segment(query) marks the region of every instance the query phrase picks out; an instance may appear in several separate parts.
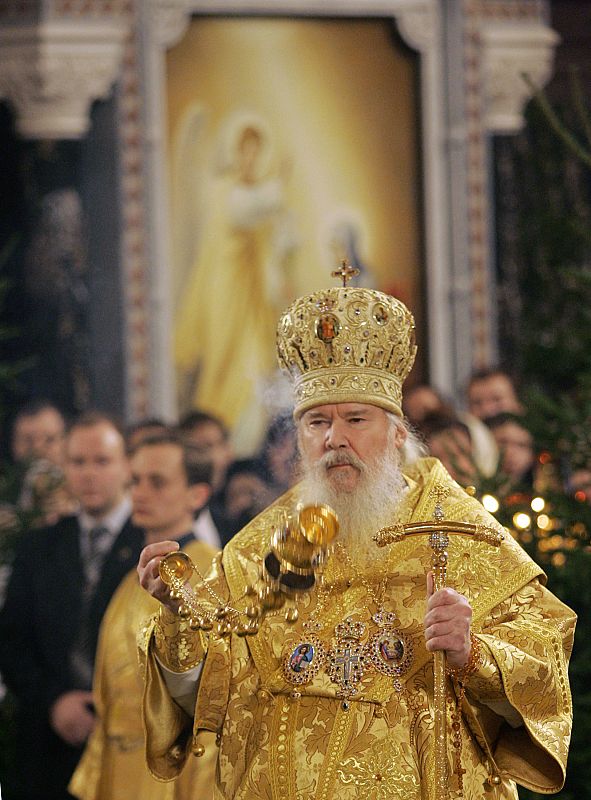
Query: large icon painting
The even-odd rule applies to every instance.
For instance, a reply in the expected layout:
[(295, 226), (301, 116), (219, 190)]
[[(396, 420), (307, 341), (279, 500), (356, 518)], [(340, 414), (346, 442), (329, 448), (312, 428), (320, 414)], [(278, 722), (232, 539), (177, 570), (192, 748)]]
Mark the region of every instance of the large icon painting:
[(185, 36), (167, 55), (168, 152), (174, 306), (173, 348), (181, 413), (197, 406), (220, 414), (234, 431), (238, 451), (254, 451), (268, 418), (284, 400), (276, 379), (274, 344), (276, 322), (282, 309), (298, 295), (335, 285), (329, 274), (346, 258), (361, 271), (354, 283), (394, 293), (411, 307), (417, 321), (419, 344), (424, 316), (421, 285), (421, 236), (418, 97), (418, 57), (399, 41), (392, 20), (237, 17), (194, 17)]

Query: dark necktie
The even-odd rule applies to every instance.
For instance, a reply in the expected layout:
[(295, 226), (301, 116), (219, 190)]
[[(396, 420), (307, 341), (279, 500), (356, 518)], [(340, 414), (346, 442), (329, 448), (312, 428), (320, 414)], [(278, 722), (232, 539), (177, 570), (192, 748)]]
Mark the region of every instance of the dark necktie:
[(82, 592), (82, 599), (80, 619), (80, 624), (70, 656), (70, 663), (77, 686), (81, 689), (90, 689), (92, 684), (93, 665), (94, 657), (92, 635), (90, 627), (90, 612), (92, 603), (100, 578), (103, 565), (111, 543), (108, 528), (103, 525), (97, 525), (89, 531), (87, 552), (83, 566), (85, 580)]
[(88, 548), (84, 566), (84, 570), (86, 582), (85, 589), (85, 595), (90, 599), (92, 598), (100, 577), (103, 564), (110, 544), (109, 529), (103, 525), (98, 525), (89, 530)]

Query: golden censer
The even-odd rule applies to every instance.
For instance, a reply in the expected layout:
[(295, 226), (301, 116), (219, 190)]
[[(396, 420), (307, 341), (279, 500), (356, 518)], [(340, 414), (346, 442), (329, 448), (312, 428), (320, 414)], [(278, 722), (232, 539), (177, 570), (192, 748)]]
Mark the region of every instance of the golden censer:
[[(235, 633), (240, 636), (254, 635), (258, 632), (261, 622), (267, 614), (282, 609), (287, 600), (296, 600), (314, 588), (332, 551), (332, 545), (338, 534), (339, 526), (337, 514), (326, 504), (299, 507), (293, 515), (285, 513), (271, 535), (270, 548), (263, 560), (258, 581), (246, 587), (244, 608), (232, 607), (216, 594), (211, 585), (201, 576), (201, 583), (196, 587), (198, 595), (187, 582), (197, 570), (187, 554), (179, 550), (165, 556), (160, 563), (160, 577), (169, 588), (171, 598), (179, 601), (178, 615), (185, 619), (193, 630), (214, 631), (220, 635)], [(292, 604), (285, 612), (285, 620), (293, 624), (298, 618), (297, 608)]]

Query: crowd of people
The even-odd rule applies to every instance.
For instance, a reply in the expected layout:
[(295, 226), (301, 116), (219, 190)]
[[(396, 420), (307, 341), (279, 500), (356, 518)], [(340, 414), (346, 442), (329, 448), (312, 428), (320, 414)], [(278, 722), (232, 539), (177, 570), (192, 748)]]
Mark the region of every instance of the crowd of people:
[[(191, 411), (174, 427), (159, 419), (142, 420), (125, 430), (111, 417), (95, 410), (68, 421), (51, 402), (35, 401), (19, 409), (12, 423), (9, 444), (15, 476), (1, 514), (6, 530), (19, 518), (27, 521), (4, 579), (0, 617), (0, 675), (17, 704), (15, 760), (11, 774), (0, 776), (5, 800), (118, 800), (133, 795), (148, 800), (212, 797), (215, 747), (203, 735), (193, 749), (208, 751), (206, 758), (191, 761), (174, 784), (163, 784), (145, 767), (145, 733), (141, 710), (144, 688), (136, 664), (136, 639), (142, 620), (158, 610), (157, 593), (152, 597), (138, 585), (136, 567), (141, 551), (176, 541), (204, 574), (216, 553), (310, 472), (315, 431), (340, 423), (339, 399), (335, 418), (310, 418), (308, 409), (294, 421), (291, 411), (272, 420), (259, 452), (246, 459), (234, 457), (231, 433), (221, 418), (201, 410)], [(465, 410), (460, 411), (431, 386), (418, 384), (406, 391), (401, 411), (408, 426), (461, 486), (478, 485), (479, 477), (500, 474), (510, 487), (534, 486), (536, 462), (532, 439), (523, 422), (524, 410), (511, 377), (498, 369), (474, 373), (467, 388)], [(159, 722), (147, 724), (152, 771), (161, 778), (179, 772), (186, 752), (167, 735), (187, 726), (183, 708), (195, 703), (195, 695), (165, 672), (166, 688), (177, 702), (166, 708), (152, 697), (166, 717), (167, 734), (157, 734)], [(309, 424), (308, 444), (303, 447), (307, 471), (302, 472), (298, 450), (298, 427), (303, 419)], [(222, 740), (226, 772), (233, 757)], [(259, 682), (247, 679), (255, 695)], [(463, 650), (456, 666), (465, 667)], [(439, 606), (429, 606), (434, 620)], [(390, 408), (378, 401), (371, 408)]]
[[(290, 415), (278, 416), (270, 425), (259, 453), (248, 459), (235, 459), (230, 434), (222, 418), (200, 411), (190, 412), (175, 427), (152, 417), (123, 429), (115, 419), (98, 411), (88, 411), (69, 422), (53, 403), (42, 400), (25, 404), (14, 416), (8, 438), (11, 464), (3, 498), (1, 524), (6, 533), (18, 530), (14, 559), (6, 556), (0, 594), (0, 676), (17, 704), (13, 770), (0, 778), (6, 799), (71, 798), (68, 785), (88, 741), (85, 759), (70, 790), (79, 798), (127, 796), (128, 782), (119, 787), (107, 776), (132, 773), (135, 763), (147, 781), (142, 797), (147, 799), (150, 787), (161, 798), (161, 785), (151, 780), (145, 767), (139, 706), (141, 698), (134, 653), (137, 623), (147, 603), (113, 623), (129, 600), (136, 609), (137, 576), (134, 569), (143, 544), (173, 537), (190, 543), (186, 550), (205, 572), (213, 556), (245, 524), (293, 484), (296, 466), (294, 425)], [(99, 639), (99, 627), (108, 608), (106, 630), (113, 631), (118, 650)], [(123, 759), (125, 769), (109, 771), (108, 759), (116, 753)], [(107, 692), (110, 699), (99, 706), (101, 691)], [(95, 696), (91, 684), (96, 660)]]
[[(295, 429), (290, 414), (280, 414), (271, 421), (259, 451), (248, 458), (235, 459), (230, 432), (222, 417), (199, 410), (188, 412), (175, 427), (156, 417), (142, 420), (121, 431), (125, 441), (126, 450), (130, 452), (140, 440), (151, 434), (167, 431), (173, 427), (192, 445), (199, 456), (212, 463), (212, 495), (208, 504), (208, 513), (200, 523), (203, 538), (216, 547), (225, 544), (232, 535), (276, 497), (292, 485), (295, 479), (296, 459)], [(66, 479), (68, 423), (64, 414), (50, 401), (36, 400), (23, 405), (14, 415), (7, 438), (9, 480), (5, 481), (2, 514), (2, 527), (9, 528), (16, 512), (25, 516), (27, 525), (39, 527), (56, 522), (59, 517), (74, 511), (79, 503)]]
[(403, 407), (408, 419), (424, 438), (431, 454), (440, 459), (454, 478), (464, 487), (472, 485), (478, 488), (483, 479), (496, 475), (500, 491), (519, 490), (534, 491), (536, 456), (533, 439), (526, 426), (525, 411), (514, 381), (509, 374), (499, 369), (476, 371), (471, 377), (466, 388), (465, 409), (459, 410), (432, 387), (418, 384), (406, 392)]

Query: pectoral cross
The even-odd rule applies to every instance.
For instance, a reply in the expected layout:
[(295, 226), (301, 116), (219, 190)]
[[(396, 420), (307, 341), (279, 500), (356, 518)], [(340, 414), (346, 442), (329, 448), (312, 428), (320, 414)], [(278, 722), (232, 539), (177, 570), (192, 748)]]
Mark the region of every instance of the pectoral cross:
[(360, 269), (353, 267), (348, 263), (347, 259), (343, 259), (341, 263), (341, 268), (337, 270), (331, 272), (332, 277), (340, 277), (343, 282), (343, 287), (346, 287), (348, 281), (360, 274)]
[(348, 698), (356, 694), (357, 690), (355, 686), (362, 679), (364, 674), (365, 660), (364, 649), (362, 645), (341, 639), (328, 654), (329, 662), (327, 668), (327, 672), (332, 682), (339, 686), (338, 696)]
[(340, 683), (346, 686), (351, 685), (352, 669), (359, 665), (359, 655), (352, 652), (351, 646), (347, 646), (340, 654), (335, 657), (335, 665), (342, 668), (339, 684)]
[(430, 499), (434, 500), (435, 502), (433, 518), (438, 521), (442, 520), (444, 515), (443, 514), (442, 505), (449, 495), (450, 491), (449, 487), (440, 484), (436, 484), (429, 494)]

